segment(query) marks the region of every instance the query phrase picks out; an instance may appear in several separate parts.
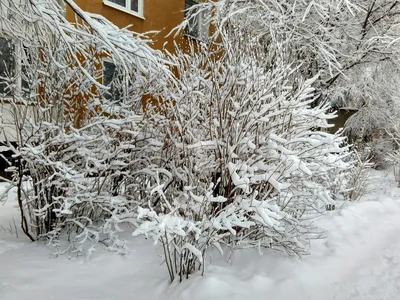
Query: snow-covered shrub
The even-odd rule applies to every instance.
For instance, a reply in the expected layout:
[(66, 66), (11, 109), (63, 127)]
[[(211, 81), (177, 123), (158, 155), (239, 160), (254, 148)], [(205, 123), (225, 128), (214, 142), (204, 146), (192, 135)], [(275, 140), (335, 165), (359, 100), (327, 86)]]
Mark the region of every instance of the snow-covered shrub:
[(387, 169), (390, 165), (388, 158), (392, 155), (392, 153), (396, 151), (395, 146), (389, 136), (385, 135), (386, 136), (377, 137), (373, 138), (370, 142), (361, 142), (357, 144), (357, 148), (359, 148), (364, 157), (368, 157), (373, 165), (374, 169), (381, 170)]
[(371, 176), (371, 170), (374, 165), (369, 158), (362, 157), (357, 151), (353, 151), (352, 157), (356, 158), (353, 166), (350, 170), (349, 177), (349, 181), (347, 181), (347, 188), (345, 191), (348, 193), (345, 193), (347, 199), (353, 201), (357, 201), (370, 190), (368, 187), (370, 182)]
[[(356, 150), (353, 149), (352, 154), (345, 159), (352, 168), (338, 169), (331, 171), (329, 177), (331, 178), (330, 187), (333, 199), (343, 201), (358, 201), (362, 196), (368, 192), (368, 186), (370, 181), (371, 169), (374, 165), (369, 158), (359, 154)], [(326, 207), (330, 210), (335, 209), (336, 205), (329, 205)]]
[(393, 144), (393, 150), (388, 153), (386, 159), (387, 163), (393, 168), (395, 179), (397, 181), (399, 188), (400, 186), (400, 124), (398, 120), (399, 119), (393, 118), (390, 123), (391, 123), (392, 130), (386, 133), (390, 136), (391, 141)]
[[(23, 160), (24, 167), (29, 173), (31, 185), (24, 189), (26, 205), (29, 212), (30, 222), (34, 236), (48, 238), (53, 246), (58, 246), (59, 236), (66, 234), (70, 243), (67, 248), (68, 251), (85, 252), (87, 246), (94, 246), (100, 240), (111, 250), (125, 251), (125, 243), (119, 240), (117, 233), (123, 230), (119, 227), (124, 223), (132, 223), (136, 204), (144, 182), (135, 180), (149, 164), (151, 155), (154, 150), (148, 142), (143, 129), (136, 124), (142, 120), (141, 116), (121, 119), (114, 119), (94, 118), (85, 127), (76, 129), (72, 128), (67, 132), (62, 128), (42, 123), (41, 134), (36, 135), (37, 144), (21, 147), (19, 155)], [(146, 201), (142, 193), (141, 199)]]
[[(315, 99), (313, 84), (317, 78), (305, 79), (298, 76), (296, 63), (290, 64), (280, 58), (285, 49), (274, 52), (268, 50), (262, 40), (252, 30), (252, 25), (246, 22), (246, 11), (237, 11), (231, 14), (229, 1), (221, 1), (216, 3), (210, 16), (211, 27), (214, 32), (205, 43), (192, 44), (187, 52), (178, 50), (171, 58), (175, 66), (180, 82), (170, 87), (170, 94), (155, 112), (160, 132), (166, 137), (162, 153), (163, 168), (171, 174), (167, 181), (160, 180), (152, 190), (153, 200), (140, 206), (138, 217), (141, 223), (134, 235), (145, 235), (161, 242), (164, 248), (165, 261), (172, 281), (178, 275), (181, 280), (195, 270), (203, 268), (208, 248), (215, 247), (222, 252), (224, 244), (232, 248), (269, 248), (286, 251), (289, 255), (301, 255), (307, 252), (307, 241), (314, 236), (315, 231), (309, 221), (312, 217), (325, 210), (326, 205), (335, 203), (330, 190), (332, 177), (340, 171), (346, 172), (352, 165), (343, 160), (350, 154), (344, 138), (324, 131), (328, 126), (327, 120), (334, 118), (326, 105), (311, 106)], [(196, 12), (206, 14), (201, 9)]]
[[(336, 107), (350, 106), (357, 109), (348, 119), (345, 124), (345, 132), (361, 155), (365, 157), (369, 156), (374, 163), (376, 168), (382, 169), (387, 167), (387, 154), (394, 149), (390, 138), (387, 133), (392, 131), (392, 122), (388, 120), (396, 120), (399, 115), (399, 102), (400, 83), (398, 75), (400, 71), (399, 67), (391, 61), (384, 60), (376, 63), (372, 63), (362, 64), (353, 68), (353, 70), (347, 73), (348, 79), (338, 81), (338, 85), (343, 87), (342, 93), (337, 93)], [(334, 98), (332, 94), (330, 97)]]
[(345, 132), (351, 139), (355, 148), (359, 152), (362, 159), (367, 160), (374, 164), (374, 169), (384, 169), (388, 167), (388, 163), (387, 159), (389, 154), (394, 150), (394, 145), (389, 133), (393, 131), (392, 120), (396, 119), (399, 113), (398, 112), (395, 104), (386, 102), (377, 95), (375, 99), (368, 99), (368, 102), (363, 104), (360, 109), (347, 120), (345, 124)]
[[(8, 42), (14, 50), (12, 64), (16, 71), (1, 75), (0, 84), (5, 85), (2, 104), (2, 136), (13, 151), (18, 162), (16, 166), (10, 168), (14, 176), (10, 184), (17, 187), (23, 230), (33, 240), (43, 237), (50, 238), (51, 243), (57, 245), (59, 236), (66, 233), (71, 244), (67, 247), (68, 251), (82, 252), (87, 245), (85, 241), (96, 243), (100, 240), (114, 250), (125, 246), (116, 236), (122, 222), (131, 222), (137, 203), (148, 200), (146, 190), (153, 174), (146, 168), (152, 164), (151, 155), (163, 145), (154, 138), (151, 124), (146, 123), (141, 107), (143, 96), (157, 98), (165, 87), (165, 78), (170, 74), (161, 53), (150, 48), (143, 35), (137, 36), (125, 29), (119, 29), (101, 16), (85, 13), (70, 0), (64, 1), (76, 15), (77, 24), (71, 24), (66, 20), (60, 7), (52, 0), (18, 2), (8, 1), (0, 3), (0, 31), (11, 38)], [(103, 59), (114, 66), (114, 73), (108, 86), (102, 85)]]

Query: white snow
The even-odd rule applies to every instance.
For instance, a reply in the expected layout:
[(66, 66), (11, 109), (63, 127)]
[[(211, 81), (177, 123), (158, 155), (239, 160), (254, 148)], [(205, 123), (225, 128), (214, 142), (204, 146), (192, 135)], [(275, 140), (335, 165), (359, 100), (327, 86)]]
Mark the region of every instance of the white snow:
[[(328, 238), (311, 242), (311, 255), (302, 259), (290, 258), (278, 252), (264, 251), (264, 255), (260, 256), (257, 250), (236, 252), (232, 255), (225, 249), (223, 258), (217, 251), (206, 258), (207, 263), (205, 276), (200, 276), (201, 271), (180, 283), (169, 284), (166, 268), (161, 263), (163, 259), (161, 245), (153, 246), (152, 241), (137, 237), (128, 237), (132, 254), (123, 256), (108, 252), (99, 246), (91, 261), (80, 258), (70, 258), (66, 255), (55, 258), (50, 255), (49, 249), (42, 243), (30, 243), (18, 229), (18, 238), (15, 232), (14, 223), (19, 226), (19, 215), (13, 191), (9, 193), (8, 200), (3, 206), (0, 202), (0, 300), (44, 300), (48, 299), (69, 300), (93, 299), (100, 300), (113, 299), (186, 300), (236, 299), (309, 300), (347, 300), (400, 299), (400, 192), (391, 173), (377, 172), (373, 182), (375, 190), (356, 203), (338, 203), (336, 210), (316, 220), (318, 225), (327, 230)], [(0, 190), (6, 187), (2, 184)]]

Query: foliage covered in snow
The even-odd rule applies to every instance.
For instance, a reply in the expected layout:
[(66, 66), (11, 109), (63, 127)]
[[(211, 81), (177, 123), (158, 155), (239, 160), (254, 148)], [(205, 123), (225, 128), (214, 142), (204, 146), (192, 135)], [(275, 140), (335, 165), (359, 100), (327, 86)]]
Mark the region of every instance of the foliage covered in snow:
[[(120, 248), (124, 244), (116, 241), (114, 233), (120, 231), (118, 224), (132, 217), (133, 206), (132, 202), (145, 180), (138, 182), (136, 170), (146, 174), (144, 170), (151, 161), (152, 132), (145, 125), (141, 111), (142, 99), (145, 95), (158, 96), (165, 87), (163, 79), (170, 77), (167, 63), (160, 51), (150, 49), (144, 36), (135, 35), (126, 29), (120, 29), (102, 17), (83, 12), (72, 0), (64, 1), (76, 15), (76, 24), (71, 24), (66, 20), (60, 7), (52, 0), (39, 1), (1, 2), (0, 7), (1, 32), (13, 38), (8, 41), (14, 51), (15, 62), (6, 78), (2, 79), (7, 85), (2, 104), (2, 135), (10, 149), (15, 152), (16, 167), (11, 168), (14, 174), (11, 184), (17, 188), (24, 232), (33, 240), (46, 236), (55, 243), (60, 233), (66, 233), (71, 244), (70, 250), (79, 252), (86, 241), (91, 240), (94, 244), (101, 240), (111, 248)], [(103, 59), (114, 63), (116, 75), (108, 86), (102, 85)], [(119, 91), (119, 98), (109, 97), (109, 90)], [(145, 195), (141, 195), (141, 199), (145, 202)], [(22, 81), (27, 84), (14, 84)]]
[[(252, 27), (252, 36), (265, 45), (266, 50), (270, 53), (268, 63), (273, 65), (277, 57), (289, 64), (294, 60), (299, 67), (296, 73), (307, 78), (317, 77), (313, 85), (316, 90), (316, 102), (327, 102), (335, 107), (352, 106), (360, 109), (346, 125), (348, 133), (358, 138), (380, 139), (383, 131), (387, 130), (388, 118), (398, 118), (399, 70), (398, 63), (400, 55), (399, 46), (400, 36), (399, 25), (400, 3), (395, 0), (344, 0), (294, 1), (260, 0), (248, 1), (224, 0), (217, 4), (209, 3), (205, 9), (211, 12), (216, 6), (221, 15), (229, 16), (225, 21), (231, 16), (245, 14), (247, 24)], [(369, 145), (375, 150), (374, 145)]]
[[(12, 116), (14, 130), (3, 121), (3, 133), (17, 160), (11, 187), (16, 187), (24, 231), (33, 240), (43, 237), (58, 247), (66, 236), (69, 242), (67, 248), (60, 248), (60, 252), (91, 254), (99, 241), (112, 250), (126, 252), (125, 241), (118, 238), (127, 223), (135, 228), (132, 235), (144, 235), (162, 243), (170, 278), (183, 277), (204, 266), (208, 248), (215, 247), (221, 252), (227, 247), (232, 250), (240, 248), (274, 249), (286, 251), (290, 255), (306, 254), (308, 239), (320, 237), (320, 233), (312, 224), (312, 219), (334, 204), (336, 199), (352, 194), (355, 177), (351, 175), (353, 160), (344, 136), (328, 133), (328, 120), (335, 118), (329, 106), (317, 100), (321, 95), (321, 81), (341, 73), (340, 53), (326, 41), (315, 24), (326, 24), (331, 17), (342, 13), (349, 18), (359, 8), (347, 1), (294, 2), (292, 7), (282, 6), (280, 1), (211, 1), (192, 7), (191, 19), (201, 12), (210, 23), (210, 36), (204, 41), (195, 41), (186, 49), (177, 48), (175, 53), (164, 56), (148, 46), (145, 37), (117, 27), (100, 16), (85, 13), (70, 0), (64, 1), (76, 14), (77, 24), (67, 22), (58, 6), (52, 0), (31, 1), (19, 3), (0, 3), (0, 29), (14, 38), (19, 67), (5, 78), (9, 92), (7, 106)], [(113, 62), (115, 75), (107, 87), (102, 84), (102, 60)], [(21, 89), (16, 80), (28, 82), (28, 91)], [(322, 63), (312, 72), (307, 72), (317, 61)], [(21, 30), (11, 30), (16, 22)], [(187, 25), (188, 20), (178, 27), (178, 31)]]
[(170, 172), (170, 179), (152, 190), (156, 197), (140, 209), (138, 219), (143, 221), (133, 235), (143, 234), (162, 242), (167, 266), (172, 281), (177, 276), (182, 277), (203, 266), (208, 247), (214, 246), (222, 251), (222, 244), (232, 249), (253, 247), (261, 249), (268, 248), (283, 250), (289, 254), (301, 255), (307, 252), (306, 246), (308, 239), (319, 236), (308, 220), (324, 211), (326, 206), (334, 204), (334, 198), (347, 189), (339, 190), (331, 179), (337, 177), (342, 187), (346, 185), (345, 178), (352, 166), (345, 138), (327, 132), (328, 120), (334, 118), (327, 105), (313, 105), (316, 95), (313, 86), (317, 78), (306, 79), (299, 76), (299, 63), (294, 60), (289, 62), (285, 56), (286, 46), (277, 41), (269, 49), (254, 33), (254, 19), (248, 17), (247, 9), (238, 9), (236, 1), (220, 1), (216, 3), (205, 3), (193, 8), (192, 16), (212, 10), (209, 19), (213, 32), (205, 42), (192, 44), (187, 53), (178, 49), (172, 57), (180, 82), (171, 87), (169, 97), (157, 108), (159, 129), (165, 136), (165, 145), (161, 155), (164, 167)]

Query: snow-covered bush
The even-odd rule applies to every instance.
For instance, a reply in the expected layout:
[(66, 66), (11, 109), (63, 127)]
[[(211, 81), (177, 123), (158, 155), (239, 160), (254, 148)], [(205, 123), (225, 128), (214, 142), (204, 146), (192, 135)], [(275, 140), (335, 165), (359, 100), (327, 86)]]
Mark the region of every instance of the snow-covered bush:
[[(161, 53), (150, 48), (143, 35), (135, 36), (131, 31), (119, 29), (101, 16), (85, 13), (71, 0), (64, 1), (75, 14), (77, 23), (72, 24), (65, 20), (62, 9), (52, 0), (38, 1), (1, 1), (0, 6), (0, 32), (10, 38), (7, 42), (13, 54), (9, 72), (1, 73), (2, 101), (2, 134), (7, 144), (15, 153), (18, 165), (10, 168), (13, 173), (12, 185), (17, 187), (23, 230), (33, 240), (43, 237), (50, 238), (51, 244), (58, 245), (58, 237), (66, 233), (70, 242), (66, 250), (81, 252), (87, 245), (86, 241), (96, 243), (100, 240), (114, 250), (123, 248), (124, 244), (115, 235), (121, 223), (132, 221), (136, 203), (147, 201), (146, 186), (150, 182), (151, 172), (146, 172), (147, 166), (152, 164), (151, 155), (161, 147), (163, 143), (155, 142), (151, 125), (147, 124), (141, 109), (143, 96), (156, 98), (163, 92), (165, 79), (170, 73)], [(108, 86), (104, 86), (103, 66), (105, 62), (115, 67)]]
[(138, 124), (143, 118), (134, 116), (130, 118), (114, 119), (94, 118), (82, 128), (72, 128), (66, 133), (63, 128), (42, 124), (41, 133), (35, 136), (37, 143), (20, 148), (19, 155), (23, 161), (24, 169), (28, 171), (31, 185), (24, 189), (26, 205), (35, 237), (47, 237), (53, 246), (59, 246), (59, 235), (67, 236), (69, 243), (65, 250), (82, 253), (88, 251), (87, 247), (96, 245), (100, 240), (111, 250), (126, 251), (125, 243), (119, 240), (117, 233), (122, 231), (121, 224), (133, 222), (135, 208), (139, 199), (147, 201), (142, 192), (144, 183), (141, 178), (146, 176), (144, 170), (150, 163), (153, 149), (143, 128)]
[(170, 87), (170, 94), (154, 112), (160, 131), (165, 137), (162, 154), (163, 168), (170, 173), (167, 181), (160, 179), (159, 184), (152, 189), (153, 200), (140, 207), (138, 217), (141, 223), (134, 235), (145, 235), (161, 242), (164, 248), (165, 260), (171, 278), (187, 276), (196, 269), (203, 268), (208, 248), (215, 247), (222, 252), (224, 244), (232, 248), (269, 248), (286, 251), (289, 255), (301, 255), (307, 252), (307, 242), (316, 232), (310, 223), (310, 219), (325, 210), (326, 205), (334, 204), (331, 191), (332, 177), (341, 172), (348, 172), (352, 164), (343, 160), (350, 154), (344, 137), (326, 132), (327, 120), (336, 117), (328, 112), (329, 106), (323, 105), (311, 106), (315, 99), (313, 84), (317, 78), (306, 79), (299, 76), (296, 61), (289, 62), (281, 58), (286, 50), (280, 40), (274, 40), (274, 50), (269, 49), (258, 36), (254, 34), (253, 25), (246, 17), (246, 10), (238, 10), (229, 0), (203, 4), (193, 9), (193, 16), (200, 12), (205, 17), (211, 6), (212, 13), (208, 14), (213, 32), (206, 41), (193, 43), (186, 52), (178, 50), (171, 57), (180, 82)]
[(356, 201), (360, 200), (362, 196), (366, 194), (369, 190), (369, 186), (371, 177), (371, 169), (375, 166), (368, 157), (364, 157), (360, 155), (357, 151), (353, 151), (353, 156), (355, 159), (354, 167), (350, 169), (349, 177), (349, 181), (347, 181), (347, 189), (345, 190), (347, 193), (347, 199), (351, 201)]
[[(371, 170), (374, 165), (369, 158), (359, 153), (353, 149), (352, 154), (345, 159), (352, 167), (349, 169), (335, 169), (330, 175), (331, 181), (330, 186), (333, 199), (341, 201), (357, 201), (368, 192), (368, 188), (371, 176)], [(336, 205), (329, 205), (326, 207), (330, 210), (336, 209)]]
[(391, 135), (395, 129), (392, 121), (397, 119), (399, 114), (398, 114), (396, 106), (392, 104), (393, 108), (387, 108), (389, 104), (381, 101), (381, 105), (378, 104), (376, 99), (375, 104), (366, 104), (362, 107), (346, 121), (344, 133), (350, 137), (355, 148), (359, 153), (362, 160), (371, 162), (374, 168), (380, 170), (385, 169), (389, 166), (388, 162), (388, 158), (395, 150), (395, 145), (393, 142)]
[[(224, 248), (269, 248), (286, 251), (290, 255), (306, 254), (308, 239), (320, 236), (309, 220), (332, 204), (339, 193), (351, 191), (341, 187), (352, 165), (345, 137), (327, 132), (328, 120), (334, 118), (327, 105), (317, 103), (320, 73), (305, 72), (304, 64), (310, 60), (302, 60), (293, 49), (305, 42), (298, 37), (310, 26), (310, 15), (316, 16), (319, 10), (311, 7), (303, 12), (306, 22), (304, 28), (296, 10), (295, 27), (280, 26), (292, 18), (290, 13), (279, 13), (279, 3), (271, 0), (265, 8), (278, 13), (257, 15), (263, 1), (222, 1), (202, 3), (192, 9), (192, 20), (181, 24), (180, 30), (202, 13), (202, 20), (210, 20), (210, 35), (204, 42), (196, 41), (183, 50), (179, 48), (165, 60), (159, 52), (151, 49), (143, 39), (126, 30), (120, 30), (100, 16), (85, 13), (70, 0), (63, 1), (76, 13), (77, 24), (69, 24), (53, 0), (0, 3), (0, 27), (16, 41), (16, 72), (1, 74), (8, 103), (1, 108), (12, 116), (12, 126), (2, 117), (2, 133), (18, 161), (11, 184), (16, 186), (24, 231), (32, 240), (42, 237), (49, 238), (51, 244), (59, 245), (59, 236), (67, 235), (69, 243), (66, 250), (81, 253), (100, 241), (115, 250), (125, 250), (125, 243), (117, 238), (124, 222), (137, 226), (134, 235), (146, 235), (162, 243), (170, 278), (187, 276), (196, 269), (203, 268), (208, 248), (215, 247), (222, 252)], [(336, 59), (324, 46), (322, 38), (312, 41), (329, 67), (338, 66)], [(108, 86), (102, 85), (102, 66), (105, 62), (113, 64), (113, 77)], [(142, 98), (149, 99), (146, 112), (141, 113)], [(168, 67), (178, 75), (175, 79)]]
[(355, 113), (349, 117), (345, 124), (345, 132), (349, 137), (362, 158), (370, 160), (374, 165), (374, 169), (384, 169), (388, 167), (387, 157), (394, 149), (394, 145), (389, 133), (393, 132), (393, 125), (391, 120), (396, 120), (400, 114), (395, 100), (398, 93), (392, 86), (398, 86), (398, 82), (386, 77), (399, 77), (395, 74), (389, 71), (384, 77), (374, 73), (373, 78), (361, 78), (355, 82), (351, 89), (348, 97), (351, 97), (351, 101), (355, 107), (359, 107)]
[(388, 153), (386, 157), (386, 160), (390, 165), (393, 169), (396, 182), (397, 181), (399, 188), (400, 186), (400, 124), (398, 120), (399, 119), (394, 119), (390, 122), (392, 129), (392, 130), (387, 132), (387, 133), (390, 137), (391, 141), (393, 144), (393, 150)]

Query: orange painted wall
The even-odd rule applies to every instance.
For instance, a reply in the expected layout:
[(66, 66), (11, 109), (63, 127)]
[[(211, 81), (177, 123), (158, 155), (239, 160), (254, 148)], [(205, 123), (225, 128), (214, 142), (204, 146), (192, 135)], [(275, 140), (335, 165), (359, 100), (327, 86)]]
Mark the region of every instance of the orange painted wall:
[[(176, 38), (173, 34), (168, 37), (165, 36), (174, 28), (184, 20), (184, 16), (185, 0), (144, 0), (143, 11), (144, 17), (141, 18), (107, 5), (103, 3), (103, 0), (73, 0), (82, 10), (92, 13), (102, 15), (120, 28), (130, 26), (130, 30), (139, 33), (143, 33), (151, 31), (159, 31), (158, 33), (148, 36), (153, 40), (153, 44), (149, 44), (152, 48), (162, 50), (165, 48), (170, 52), (174, 52), (174, 40), (184, 52), (188, 47), (189, 40), (196, 42), (197, 41), (181, 33)], [(71, 108), (76, 111), (75, 120), (75, 126), (79, 127), (81, 122), (86, 116), (86, 109), (87, 99), (84, 97), (76, 102), (81, 106)], [(149, 102), (153, 105), (158, 105), (158, 100), (153, 100), (146, 94), (142, 100), (144, 109)], [(75, 22), (75, 17), (71, 8), (67, 6), (66, 13), (67, 20), (73, 23)]]
[[(144, 19), (127, 13), (104, 4), (102, 0), (75, 0), (75, 3), (81, 7), (85, 11), (102, 15), (121, 28), (132, 25), (131, 30), (140, 33), (156, 30), (161, 32), (156, 35), (151, 37), (154, 41), (153, 48), (158, 49), (163, 49), (164, 42), (168, 42), (166, 47), (169, 51), (173, 51), (173, 36), (166, 38), (165, 37), (173, 28), (183, 21), (184, 17), (185, 0), (144, 0)], [(71, 10), (67, 8), (66, 16), (69, 21), (73, 22), (74, 20), (73, 14)], [(184, 41), (186, 39), (181, 37), (176, 40), (179, 43)]]

